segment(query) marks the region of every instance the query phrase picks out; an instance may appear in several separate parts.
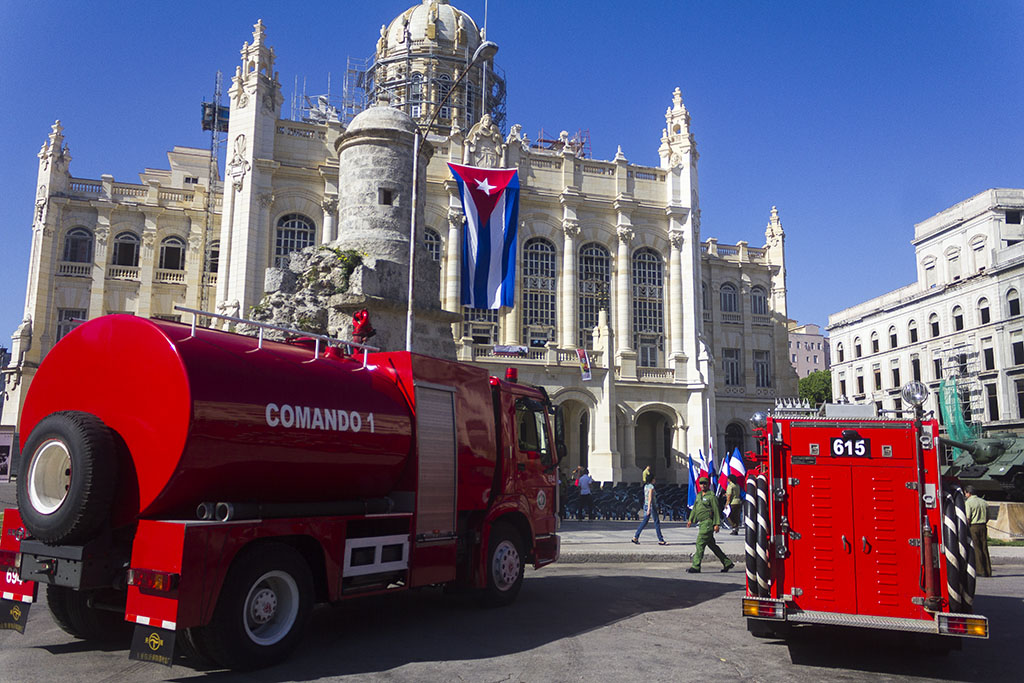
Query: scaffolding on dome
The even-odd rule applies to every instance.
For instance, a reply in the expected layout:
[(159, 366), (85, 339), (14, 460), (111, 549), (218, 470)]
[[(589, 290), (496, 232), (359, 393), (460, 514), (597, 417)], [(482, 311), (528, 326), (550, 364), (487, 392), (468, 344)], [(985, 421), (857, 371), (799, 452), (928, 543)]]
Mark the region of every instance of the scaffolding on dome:
[(567, 147), (579, 158), (591, 158), (591, 146), (590, 133), (588, 129), (580, 129), (571, 135), (551, 137), (542, 127), (537, 138), (530, 146), (533, 149), (560, 152)]

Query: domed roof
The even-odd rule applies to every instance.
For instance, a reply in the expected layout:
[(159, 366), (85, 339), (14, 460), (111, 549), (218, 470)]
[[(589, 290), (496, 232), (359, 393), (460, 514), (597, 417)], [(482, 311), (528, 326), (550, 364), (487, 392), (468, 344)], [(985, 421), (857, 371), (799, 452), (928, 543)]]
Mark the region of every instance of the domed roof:
[[(422, 4), (410, 8), (393, 20), (386, 30), (386, 54), (396, 51), (403, 52), (409, 48), (405, 37), (407, 29), (413, 43), (434, 42), (442, 46), (465, 47), (471, 55), (480, 43), (480, 31), (475, 22), (469, 14), (450, 5), (448, 0), (423, 0)], [(434, 27), (431, 36), (430, 24)]]
[(416, 126), (412, 119), (404, 112), (399, 109), (389, 106), (378, 105), (366, 109), (354, 117), (346, 129), (346, 134), (367, 130), (392, 129), (414, 134), (416, 130)]

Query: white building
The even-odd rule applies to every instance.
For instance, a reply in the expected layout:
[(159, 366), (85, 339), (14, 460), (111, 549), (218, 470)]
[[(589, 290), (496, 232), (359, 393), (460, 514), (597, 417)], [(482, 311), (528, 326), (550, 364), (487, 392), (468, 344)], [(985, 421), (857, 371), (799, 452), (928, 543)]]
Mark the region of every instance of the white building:
[(882, 409), (903, 409), (898, 389), (913, 378), (926, 383), (932, 392), (926, 409), (939, 410), (938, 391), (941, 378), (962, 377), (969, 393), (963, 399), (967, 418), (991, 428), (1019, 428), (1024, 426), (1024, 318), (1021, 314), (1021, 293), (1024, 288), (1024, 189), (991, 189), (970, 198), (916, 225), (914, 240), (917, 268), (916, 282), (830, 316), (828, 328), (831, 342), (833, 394), (859, 402), (869, 402)]
[[(424, 131), (434, 153), (427, 167), (424, 245), (440, 268), (441, 306), (463, 317), (453, 328), (458, 357), (500, 373), (513, 361), (522, 381), (542, 385), (570, 416), (568, 467), (586, 463), (597, 480), (637, 480), (647, 464), (667, 481), (686, 481), (680, 458), (715, 441), (715, 450), (752, 447), (746, 418), (773, 405), (776, 396), (796, 395), (796, 379), (787, 358), (784, 232), (773, 206), (763, 248), (701, 239), (696, 143), (679, 88), (672, 94), (660, 139), (651, 139), (660, 159), (658, 166), (633, 165), (621, 149), (610, 161), (587, 158), (582, 141), (563, 132), (558, 139), (531, 143), (518, 124), (505, 131), (504, 78), (490, 63), (461, 74), (482, 39), (473, 18), (442, 0), (425, 0), (382, 27), (373, 63), (366, 69), (365, 103), (385, 102), (408, 113)], [(346, 222), (337, 215), (338, 178), (357, 169), (339, 169), (336, 143), (345, 130), (353, 100), (336, 109), (323, 105), (300, 120), (282, 119), (282, 93), (265, 27), (259, 22), (244, 47), (231, 85), (226, 178), (210, 190), (209, 163), (202, 150), (176, 148), (169, 154), (171, 171), (145, 171), (139, 184), (74, 178), (59, 123), (41, 152), (25, 323), (15, 335), (15, 356), (5, 374), (10, 397), (3, 422), (13, 424), (37, 363), (76, 320), (114, 312), (174, 316), (173, 306), (249, 310), (262, 296), (265, 270), (296, 249), (338, 239)], [(461, 309), (459, 295), (462, 217), (457, 188), (446, 167), (446, 162), (517, 168), (521, 183), (517, 305), (500, 311)], [(494, 344), (526, 347), (526, 356), (512, 360), (494, 354)], [(406, 188), (379, 187), (379, 202), (398, 205)], [(576, 348), (589, 349), (593, 379), (582, 380)]]

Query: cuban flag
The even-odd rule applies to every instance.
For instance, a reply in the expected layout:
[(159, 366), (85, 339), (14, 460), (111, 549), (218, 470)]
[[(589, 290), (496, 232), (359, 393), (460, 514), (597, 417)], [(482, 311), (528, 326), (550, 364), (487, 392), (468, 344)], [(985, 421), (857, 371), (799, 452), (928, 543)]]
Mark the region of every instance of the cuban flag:
[(729, 459), (729, 468), (730, 474), (737, 477), (742, 481), (745, 477), (746, 473), (744, 461), (738, 448), (735, 448)]
[(717, 493), (720, 494), (724, 492), (728, 486), (730, 469), (729, 465), (730, 461), (730, 457), (723, 457), (719, 466), (719, 470), (717, 478), (717, 485), (718, 489)]
[(688, 454), (687, 459), (688, 481), (688, 488), (687, 503), (688, 507), (692, 508), (696, 500), (697, 484), (697, 478), (696, 474), (697, 468), (694, 461), (694, 456)]
[(449, 167), (458, 185), (466, 222), (464, 228), (462, 255), (462, 304), (473, 308), (496, 309), (505, 306), (512, 307), (514, 302), (515, 258), (517, 242), (519, 183), (517, 169), (487, 169), (448, 163)]

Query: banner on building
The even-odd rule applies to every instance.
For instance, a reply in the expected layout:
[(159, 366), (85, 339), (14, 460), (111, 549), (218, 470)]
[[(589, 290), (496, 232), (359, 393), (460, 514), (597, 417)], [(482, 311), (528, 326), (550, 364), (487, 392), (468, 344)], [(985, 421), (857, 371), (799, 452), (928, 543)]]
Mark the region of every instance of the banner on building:
[(577, 353), (581, 368), (582, 380), (585, 381), (589, 381), (592, 379), (591, 368), (588, 352), (585, 348), (577, 348)]
[(488, 169), (448, 163), (449, 167), (458, 185), (463, 209), (466, 219), (463, 236), (461, 279), (461, 304), (474, 308), (495, 309), (514, 305), (515, 264), (517, 241), (519, 183), (517, 169)]

